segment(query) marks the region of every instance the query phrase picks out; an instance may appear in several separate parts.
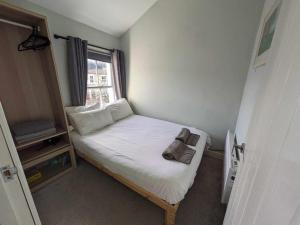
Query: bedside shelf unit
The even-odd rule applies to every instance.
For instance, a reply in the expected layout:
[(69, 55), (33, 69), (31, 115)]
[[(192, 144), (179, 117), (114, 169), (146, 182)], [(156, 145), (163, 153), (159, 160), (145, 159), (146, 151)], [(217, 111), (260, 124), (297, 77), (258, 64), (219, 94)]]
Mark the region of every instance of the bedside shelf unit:
[[(51, 45), (41, 50), (18, 51), (18, 44), (27, 39), (32, 32), (30, 28), (34, 26), (39, 28), (39, 34), (49, 38), (49, 34), (46, 17), (11, 5), (0, 1), (0, 28), (1, 32), (0, 39), (0, 61), (1, 65), (0, 80), (0, 99), (8, 125), (11, 126), (21, 122), (45, 119), (54, 123), (57, 131), (51, 135), (43, 136), (30, 140), (24, 143), (14, 143), (17, 150), (31, 190), (34, 191), (66, 173), (76, 166), (74, 151), (71, 145), (67, 127), (67, 122), (61, 96), (53, 54)], [(24, 26), (19, 26), (15, 24), (21, 24)], [(47, 141), (51, 138), (51, 142)]]

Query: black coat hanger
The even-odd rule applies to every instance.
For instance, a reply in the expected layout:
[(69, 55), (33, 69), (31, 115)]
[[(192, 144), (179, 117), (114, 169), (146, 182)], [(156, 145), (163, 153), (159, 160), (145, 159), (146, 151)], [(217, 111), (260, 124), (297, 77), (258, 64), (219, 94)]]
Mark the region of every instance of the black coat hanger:
[(41, 50), (45, 48), (50, 45), (50, 41), (49, 38), (39, 35), (38, 28), (39, 27), (33, 26), (33, 28), (32, 32), (28, 38), (24, 41), (18, 45), (18, 51), (34, 50)]

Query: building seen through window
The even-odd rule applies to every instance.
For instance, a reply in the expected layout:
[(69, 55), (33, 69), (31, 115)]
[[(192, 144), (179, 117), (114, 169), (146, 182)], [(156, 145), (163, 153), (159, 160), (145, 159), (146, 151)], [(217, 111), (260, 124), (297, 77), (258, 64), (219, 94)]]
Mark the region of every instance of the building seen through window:
[(115, 96), (112, 78), (112, 72), (111, 63), (101, 61), (93, 59), (88, 59), (88, 71), (87, 90), (86, 105), (88, 106), (96, 104), (100, 104), (100, 106), (104, 106), (115, 101)]

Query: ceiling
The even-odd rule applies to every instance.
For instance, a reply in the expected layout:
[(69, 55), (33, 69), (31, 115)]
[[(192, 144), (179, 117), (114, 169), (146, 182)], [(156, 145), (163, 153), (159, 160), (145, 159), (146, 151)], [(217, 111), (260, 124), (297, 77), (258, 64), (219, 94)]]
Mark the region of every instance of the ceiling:
[(29, 1), (62, 15), (71, 19), (82, 23), (116, 36), (120, 36), (124, 33), (158, 0), (27, 0)]

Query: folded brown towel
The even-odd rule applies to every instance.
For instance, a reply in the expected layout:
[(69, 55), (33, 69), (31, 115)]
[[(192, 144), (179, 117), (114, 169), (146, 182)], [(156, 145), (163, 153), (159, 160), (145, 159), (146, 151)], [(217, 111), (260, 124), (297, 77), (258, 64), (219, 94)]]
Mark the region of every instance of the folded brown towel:
[(186, 128), (182, 128), (182, 129), (176, 138), (176, 140), (179, 140), (183, 142), (184, 143), (186, 143), (190, 135), (190, 130)]
[(185, 144), (193, 146), (197, 146), (196, 145), (200, 137), (200, 135), (191, 133), (189, 129), (185, 128), (182, 128), (182, 129), (176, 138), (176, 140), (182, 141)]
[(168, 148), (164, 151), (162, 155), (165, 159), (170, 160), (175, 160), (186, 164), (190, 164), (194, 155), (196, 151), (192, 149), (187, 146), (182, 142), (179, 140), (175, 140), (172, 144), (168, 146)]
[(200, 135), (191, 133), (186, 143), (187, 145), (196, 146), (197, 143), (200, 137)]

